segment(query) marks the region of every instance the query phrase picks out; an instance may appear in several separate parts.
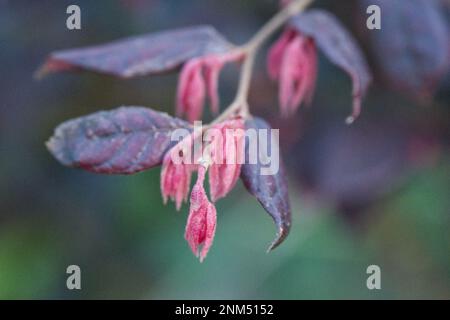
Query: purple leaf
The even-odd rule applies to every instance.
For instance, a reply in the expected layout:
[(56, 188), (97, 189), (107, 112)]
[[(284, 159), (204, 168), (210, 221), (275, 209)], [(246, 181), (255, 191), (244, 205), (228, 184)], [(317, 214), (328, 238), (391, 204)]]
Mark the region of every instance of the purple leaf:
[(143, 107), (129, 106), (131, 107), (122, 107), (109, 111), (102, 111), (86, 116), (67, 121), (58, 126), (47, 144), (48, 149), (58, 161), (67, 166), (82, 168), (86, 170), (98, 173), (115, 174), (132, 174), (161, 164), (163, 156), (176, 142), (171, 142), (171, 134), (175, 129), (182, 128), (190, 129), (190, 124), (180, 119), (171, 117), (165, 113), (159, 112)]
[(371, 83), (372, 77), (363, 54), (355, 39), (333, 15), (323, 10), (315, 9), (298, 15), (291, 20), (290, 26), (314, 39), (318, 46), (329, 60), (337, 66), (343, 69), (351, 77), (353, 84), (353, 91), (354, 111), (352, 116), (346, 120), (351, 123), (359, 113), (360, 109), (361, 101)]
[[(277, 228), (277, 236), (269, 247), (268, 251), (272, 250), (282, 243), (289, 233), (291, 224), (291, 210), (289, 202), (287, 182), (281, 158), (278, 172), (272, 175), (261, 175), (261, 169), (264, 165), (260, 161), (258, 156), (258, 160), (256, 164), (250, 164), (248, 160), (241, 168), (241, 178), (245, 186), (250, 193), (255, 196), (274, 221)], [(270, 133), (271, 128), (269, 124), (260, 118), (253, 118), (246, 121), (244, 128), (258, 130), (263, 129)], [(273, 152), (279, 152), (278, 146), (268, 143), (268, 149), (273, 155)], [(249, 159), (249, 143), (246, 141), (245, 149), (246, 159)], [(260, 144), (258, 140), (258, 149)]]
[(125, 78), (154, 74), (170, 71), (177, 68), (189, 59), (209, 54), (222, 53), (230, 50), (233, 46), (211, 26), (198, 26), (154, 33), (124, 39), (105, 44), (83, 48), (64, 50), (51, 53), (44, 65), (37, 71), (37, 76), (40, 77), (48, 73), (64, 71), (87, 70)]
[(427, 0), (394, 1), (389, 0), (362, 0), (360, 6), (363, 13), (368, 5), (372, 4), (380, 6), (382, 14), (381, 19), (381, 30), (375, 30), (367, 32), (370, 41), (378, 64), (389, 83), (395, 88), (419, 98), (427, 98), (433, 94), (443, 76), (448, 72), (449, 60), (450, 41), (445, 18), (437, 1)]

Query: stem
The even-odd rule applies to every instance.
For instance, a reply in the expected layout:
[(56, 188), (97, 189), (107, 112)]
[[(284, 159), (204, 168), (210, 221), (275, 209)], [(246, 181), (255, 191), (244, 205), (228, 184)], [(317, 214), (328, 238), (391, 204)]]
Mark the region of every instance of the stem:
[(258, 49), (274, 32), (282, 26), (293, 16), (303, 11), (313, 0), (294, 0), (288, 5), (280, 11), (267, 22), (253, 37), (249, 42), (247, 46), (253, 47), (254, 50)]
[(293, 16), (301, 12), (310, 4), (315, 0), (294, 0), (274, 16), (245, 44), (235, 49), (244, 53), (243, 63), (241, 71), (237, 93), (234, 101), (210, 124), (212, 125), (223, 121), (233, 115), (238, 113), (244, 118), (250, 115), (247, 98), (249, 92), (255, 58), (258, 51), (264, 42), (269, 38)]

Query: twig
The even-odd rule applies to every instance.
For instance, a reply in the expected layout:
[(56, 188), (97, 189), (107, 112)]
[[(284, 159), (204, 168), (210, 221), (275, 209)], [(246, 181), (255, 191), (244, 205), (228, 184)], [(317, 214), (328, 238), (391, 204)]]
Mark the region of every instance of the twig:
[(248, 96), (255, 58), (257, 53), (260, 48), (269, 37), (281, 27), (293, 16), (303, 11), (303, 10), (315, 0), (294, 0), (269, 20), (247, 43), (235, 49), (244, 53), (243, 64), (241, 70), (238, 88), (236, 96), (232, 103), (210, 124), (213, 125), (223, 121), (234, 115), (239, 115), (245, 118), (250, 115), (248, 103)]

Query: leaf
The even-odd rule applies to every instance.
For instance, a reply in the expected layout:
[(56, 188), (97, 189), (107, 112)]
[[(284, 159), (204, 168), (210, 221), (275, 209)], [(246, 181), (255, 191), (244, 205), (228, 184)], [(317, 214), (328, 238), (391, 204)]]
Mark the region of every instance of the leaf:
[(86, 70), (127, 78), (165, 72), (175, 69), (189, 59), (209, 54), (226, 52), (232, 48), (231, 44), (211, 26), (198, 26), (194, 27), (165, 31), (118, 40), (110, 43), (82, 48), (58, 51), (51, 53), (47, 60), (37, 73), (37, 78), (49, 73), (65, 71)]
[(449, 56), (450, 40), (445, 18), (440, 8), (438, 1), (424, 0), (397, 1), (387, 0), (362, 0), (360, 7), (365, 9), (370, 4), (379, 5), (382, 13), (381, 22), (381, 30), (367, 32), (377, 63), (391, 86), (418, 98), (425, 98), (433, 94), (439, 82), (449, 69)]
[(351, 122), (359, 115), (361, 101), (367, 90), (372, 80), (372, 77), (363, 54), (360, 48), (354, 38), (340, 22), (331, 14), (326, 11), (317, 9), (313, 9), (300, 14), (291, 19), (290, 26), (296, 29), (300, 32), (314, 39), (318, 46), (329, 60), (337, 66), (344, 70), (351, 77), (353, 84), (353, 89), (354, 111), (351, 117), (347, 118), (347, 122)]
[[(256, 164), (250, 164), (248, 160), (241, 166), (241, 178), (245, 186), (250, 193), (255, 196), (274, 221), (277, 228), (277, 235), (269, 247), (268, 251), (272, 250), (282, 243), (289, 233), (291, 224), (291, 211), (288, 194), (287, 180), (282, 162), (280, 157), (280, 164), (278, 172), (272, 175), (260, 175), (263, 165), (258, 156), (258, 160)], [(261, 118), (253, 118), (246, 121), (245, 126), (246, 129), (255, 129), (258, 133), (260, 129), (265, 129), (269, 134), (271, 129), (270, 125)], [(279, 152), (278, 145), (268, 144), (268, 150), (272, 153)], [(245, 149), (246, 159), (249, 159), (249, 143), (246, 141)], [(258, 140), (258, 149), (260, 144)]]
[(67, 166), (76, 167), (97, 173), (116, 174), (132, 174), (161, 164), (164, 155), (177, 141), (171, 142), (171, 133), (176, 129), (183, 128), (190, 129), (190, 124), (180, 119), (171, 117), (165, 113), (155, 111), (144, 107), (131, 106), (122, 107), (109, 111), (102, 111), (86, 116), (67, 121), (57, 127), (54, 134), (47, 143), (48, 149), (58, 161)]

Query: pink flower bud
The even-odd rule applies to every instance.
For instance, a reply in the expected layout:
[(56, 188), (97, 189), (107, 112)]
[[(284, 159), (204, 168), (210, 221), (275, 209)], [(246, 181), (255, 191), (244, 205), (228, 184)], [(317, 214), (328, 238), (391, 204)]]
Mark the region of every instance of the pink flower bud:
[[(200, 262), (202, 262), (206, 256), (213, 242), (216, 226), (216, 208), (212, 203), (208, 201), (203, 184), (205, 176), (206, 168), (200, 165), (198, 171), (198, 176), (197, 181), (192, 190), (190, 200), (190, 210), (185, 231), (185, 238), (195, 255), (200, 258)], [(200, 246), (202, 247), (199, 253)]]
[(219, 98), (218, 85), (220, 72), (222, 69), (225, 63), (224, 59), (219, 56), (214, 55), (205, 58), (204, 60), (206, 69), (206, 77), (207, 91), (210, 101), (210, 105), (211, 111), (216, 115), (219, 111)]
[(213, 113), (218, 113), (219, 109), (219, 100), (218, 85), (220, 72), (225, 64), (232, 61), (239, 61), (242, 57), (242, 53), (237, 51), (231, 51), (223, 54), (217, 54), (191, 59), (183, 67), (179, 79), (177, 95), (177, 115), (181, 116), (186, 113), (188, 121), (192, 122), (201, 118), (205, 101), (205, 96), (208, 95), (210, 103), (210, 108)]
[(161, 184), (161, 190), (164, 202), (165, 204), (170, 196), (171, 201), (175, 201), (177, 210), (179, 210), (183, 201), (187, 202), (187, 198), (189, 191), (192, 171), (195, 170), (196, 165), (193, 163), (192, 148), (196, 136), (194, 133), (187, 136), (169, 151), (165, 156), (163, 160), (160, 182)]
[(244, 121), (241, 119), (236, 119), (223, 122), (216, 125), (213, 128), (220, 131), (220, 137), (215, 138), (211, 143), (210, 148), (212, 163), (209, 170), (209, 179), (211, 199), (214, 202), (223, 197), (234, 187), (240, 174), (241, 164), (243, 163), (244, 151)]
[(177, 116), (187, 115), (187, 119), (191, 122), (199, 119), (203, 111), (205, 96), (205, 81), (203, 76), (202, 65), (203, 63), (201, 59), (192, 59), (185, 64), (180, 75), (177, 93)]
[(175, 201), (176, 205), (176, 209), (179, 210), (183, 201), (187, 201), (187, 197), (189, 189), (191, 177), (191, 170), (189, 166), (183, 163), (175, 164), (168, 153), (165, 157), (163, 163), (161, 174), (161, 190), (164, 202), (166, 204), (169, 197), (173, 201)]
[(267, 67), (269, 75), (272, 80), (278, 80), (280, 72), (283, 56), (287, 46), (292, 39), (296, 34), (295, 30), (290, 29), (286, 29), (281, 36), (274, 44), (270, 49), (267, 58)]
[(279, 80), (280, 89), (279, 94), (280, 107), (283, 115), (287, 116), (296, 111), (303, 101), (310, 105), (314, 93), (317, 74), (317, 51), (314, 41), (308, 37), (289, 28), (273, 46), (270, 51), (268, 59), (268, 70), (272, 79)]

